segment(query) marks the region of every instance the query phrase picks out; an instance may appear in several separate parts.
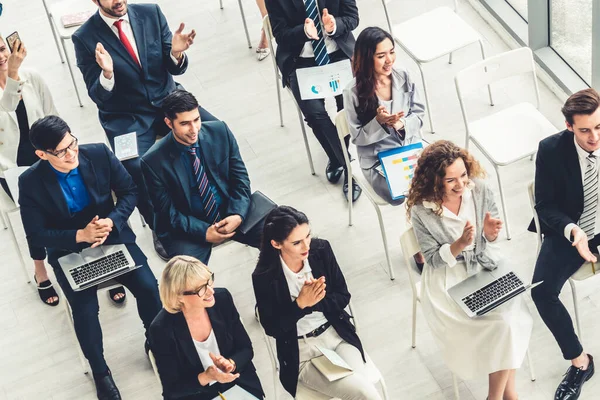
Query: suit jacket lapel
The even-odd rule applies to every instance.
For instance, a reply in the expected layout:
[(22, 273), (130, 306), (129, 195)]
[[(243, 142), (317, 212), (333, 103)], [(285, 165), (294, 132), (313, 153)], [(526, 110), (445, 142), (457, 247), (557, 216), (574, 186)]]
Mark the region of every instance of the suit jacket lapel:
[(396, 113), (403, 110), (401, 108), (403, 104), (402, 99), (402, 91), (401, 89), (405, 82), (402, 77), (398, 76), (394, 73), (392, 73), (392, 108), (391, 112)]
[(186, 321), (182, 312), (180, 312), (172, 315), (175, 321), (174, 325), (175, 329), (174, 330), (180, 346), (185, 356), (194, 368), (196, 370), (205, 371), (199, 357)]
[(229, 346), (225, 335), (227, 331), (227, 326), (225, 325), (225, 321), (221, 318), (221, 314), (215, 309), (215, 305), (214, 307), (207, 308), (207, 310), (212, 327), (219, 349), (222, 355), (224, 350), (228, 348)]
[(574, 141), (574, 134), (569, 131), (569, 135), (565, 135), (566, 139), (565, 148), (566, 148), (565, 155), (566, 172), (569, 179), (574, 185), (574, 189), (571, 194), (575, 197), (574, 202), (576, 204), (583, 204), (583, 188), (582, 173), (577, 152)]
[(297, 10), (302, 12), (302, 14), (303, 16), (306, 12), (304, 4), (304, 0), (292, 0), (292, 2), (296, 8)]
[(217, 175), (218, 173), (218, 165), (213, 157), (213, 153), (208, 149), (205, 150), (206, 143), (202, 139), (204, 135), (202, 128), (201, 129), (198, 138), (198, 143), (200, 155), (200, 159), (207, 175), (215, 185), (217, 185), (221, 193), (228, 194), (224, 187), (222, 187), (221, 182)]
[(60, 213), (67, 218), (71, 216), (67, 203), (65, 199), (61, 188), (55, 173), (50, 165), (48, 161), (41, 161), (41, 168), (43, 172), (43, 183), (45, 187)]
[(190, 168), (190, 164), (186, 165), (182, 160), (181, 154), (179, 150), (176, 146), (174, 142), (175, 139), (172, 137), (173, 133), (171, 132), (164, 138), (161, 140), (168, 140), (170, 147), (170, 156), (176, 176), (183, 190), (187, 202), (191, 207), (191, 194), (190, 190), (191, 186), (191, 182), (189, 180), (189, 176), (188, 169)]
[(117, 36), (101, 17), (98, 10), (92, 17), (97, 29), (98, 40), (106, 47), (108, 47), (107, 50), (113, 59), (114, 60), (116, 54), (117, 54), (134, 68), (139, 71), (139, 67), (125, 48), (123, 44)]
[(97, 205), (97, 199), (99, 198), (98, 181), (93, 164), (87, 157), (80, 152), (79, 155), (79, 172), (81, 175), (89, 194), (90, 201)]
[(139, 57), (142, 68), (142, 72), (145, 76), (148, 72), (144, 67), (148, 65), (147, 62), (146, 40), (144, 27), (135, 9), (132, 5), (129, 5), (128, 11), (129, 19), (130, 23), (137, 47)]

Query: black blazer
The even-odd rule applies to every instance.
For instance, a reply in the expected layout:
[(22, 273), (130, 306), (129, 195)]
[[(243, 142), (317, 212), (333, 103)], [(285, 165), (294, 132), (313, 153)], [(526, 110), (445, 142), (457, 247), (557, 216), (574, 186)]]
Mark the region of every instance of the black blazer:
[(281, 263), (278, 258), (275, 264), (263, 270), (258, 266), (252, 276), (255, 295), (260, 316), (260, 321), (266, 333), (276, 339), (277, 355), (280, 366), (280, 381), (286, 390), (295, 398), (299, 369), (299, 349), (297, 335), (297, 325), (298, 320), (314, 311), (322, 312), (342, 339), (359, 349), (365, 361), (362, 345), (356, 333), (355, 327), (350, 321), (350, 316), (344, 309), (349, 303), (351, 295), (348, 291), (344, 277), (328, 241), (320, 239), (313, 239), (308, 259), (314, 278), (325, 276), (327, 286), (325, 298), (314, 306), (301, 309), (297, 306), (296, 301), (292, 301)]
[(264, 393), (252, 362), (253, 350), (251, 341), (241, 321), (231, 295), (227, 289), (217, 288), (214, 295), (215, 299), (215, 305), (207, 310), (222, 357), (233, 359), (240, 377), (233, 382), (228, 384), (215, 383), (209, 386), (201, 386), (198, 380), (198, 374), (204, 371), (184, 316), (181, 312), (172, 315), (163, 308), (155, 318), (149, 328), (149, 339), (151, 348), (155, 358), (163, 389), (164, 399), (210, 400), (227, 390), (235, 384), (251, 393), (258, 398), (264, 398)]
[[(79, 146), (79, 170), (88, 191), (90, 200), (89, 206), (75, 214), (71, 215), (56, 175), (48, 161), (39, 160), (19, 177), (19, 199), (21, 216), (29, 247), (45, 247), (48, 251), (48, 261), (53, 264), (58, 258), (67, 253), (80, 251), (91, 245), (87, 243), (76, 243), (76, 231), (83, 228), (97, 215), (101, 218), (110, 218), (114, 224), (113, 229), (104, 244), (135, 244), (135, 235), (126, 222), (137, 204), (137, 189), (131, 177), (120, 162), (104, 144), (85, 144)], [(116, 195), (117, 201), (115, 205), (111, 191)], [(31, 254), (32, 258), (37, 259), (35, 254)]]
[[(296, 67), (296, 62), (300, 55), (305, 43), (309, 40), (304, 31), (304, 22), (306, 18), (306, 13), (303, 0), (266, 0), (265, 2), (274, 35), (277, 42), (276, 61), (283, 77), (284, 86), (288, 77)], [(329, 13), (335, 17), (336, 23), (336, 32), (332, 37), (336, 42), (341, 50), (348, 58), (352, 58), (354, 49), (355, 41), (352, 31), (357, 28), (359, 21), (358, 10), (355, 0), (317, 0), (321, 15), (323, 8), (327, 8)]]
[[(556, 235), (564, 237), (564, 228), (570, 223), (577, 223), (583, 211), (583, 186), (579, 161), (574, 142), (574, 133), (568, 129), (541, 140), (537, 153), (535, 179), (535, 208), (539, 217), (542, 233), (546, 235)], [(533, 221), (529, 228), (530, 231), (536, 231)]]
[[(171, 132), (161, 140), (155, 143), (141, 159), (141, 165), (147, 187), (154, 209), (154, 224), (157, 234), (162, 235), (169, 234), (175, 237), (186, 238), (204, 242), (210, 224), (192, 215), (189, 175), (190, 164), (182, 162), (181, 155)], [(225, 216), (237, 214), (244, 219), (249, 209), (251, 192), (249, 177), (234, 136), (225, 123), (221, 121), (203, 122), (198, 136), (201, 158), (206, 172), (224, 196), (221, 209), (226, 208)]]
[[(119, 39), (97, 12), (72, 35), (77, 60), (77, 64), (82, 73), (90, 97), (98, 107), (100, 122), (109, 137), (135, 131), (139, 136), (149, 131), (157, 115), (162, 115), (160, 107), (165, 96), (175, 89), (175, 83), (171, 75), (180, 75), (186, 71), (188, 63), (186, 56), (181, 65), (176, 65), (170, 57), (172, 35), (164, 15), (157, 4), (128, 4), (128, 13), (142, 68), (131, 57)], [(113, 59), (115, 84), (112, 91), (108, 92), (101, 85), (99, 79), (101, 70), (95, 59), (95, 49), (98, 42), (102, 43)]]

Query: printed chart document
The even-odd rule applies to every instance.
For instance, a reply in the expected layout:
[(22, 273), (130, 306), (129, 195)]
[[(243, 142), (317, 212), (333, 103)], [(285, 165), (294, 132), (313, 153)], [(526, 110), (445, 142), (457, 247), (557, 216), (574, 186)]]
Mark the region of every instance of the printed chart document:
[(302, 100), (318, 99), (322, 99), (336, 96), (342, 94), (344, 88), (352, 81), (353, 77), (350, 60), (346, 59), (338, 62), (332, 63), (326, 65), (306, 68), (300, 68), (296, 70), (300, 93)]
[(324, 355), (311, 359), (311, 361), (316, 368), (331, 382), (332, 382), (353, 374), (352, 368), (334, 351), (323, 348), (316, 345), (317, 349)]
[(390, 192), (392, 199), (399, 199), (407, 195), (417, 162), (419, 156), (423, 149), (423, 143), (419, 142), (405, 146), (381, 152), (378, 155)]
[(116, 157), (121, 161), (122, 161), (138, 157), (137, 137), (136, 132), (133, 132), (121, 135), (115, 137), (114, 142), (115, 147), (114, 152)]
[(212, 400), (223, 400), (224, 397), (227, 400), (259, 400), (259, 399), (244, 389), (237, 385), (236, 385), (231, 388), (222, 394), (223, 397), (219, 396), (214, 397)]

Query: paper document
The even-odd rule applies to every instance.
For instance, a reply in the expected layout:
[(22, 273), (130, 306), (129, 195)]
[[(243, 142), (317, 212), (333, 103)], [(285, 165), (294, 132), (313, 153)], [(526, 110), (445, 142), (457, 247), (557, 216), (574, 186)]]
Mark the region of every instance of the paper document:
[(317, 99), (332, 97), (342, 94), (344, 88), (352, 81), (353, 77), (350, 60), (346, 59), (338, 62), (332, 63), (326, 65), (307, 68), (299, 68), (296, 71), (301, 98), (304, 100)]
[(423, 142), (413, 143), (413, 144), (385, 151), (378, 154), (379, 159), (383, 168), (384, 175), (386, 178), (392, 199), (396, 200), (407, 195), (417, 162), (419, 156), (423, 149)]
[(259, 399), (244, 389), (236, 385), (231, 388), (222, 394), (223, 397), (219, 396), (214, 397), (212, 400), (223, 400), (224, 397), (227, 400), (259, 400)]
[(316, 358), (310, 359), (313, 364), (330, 382), (335, 381), (350, 375), (353, 374), (352, 368), (334, 351), (323, 348), (319, 346), (315, 346), (323, 355)]
[(114, 139), (114, 152), (116, 157), (121, 161), (122, 161), (138, 157), (137, 137), (136, 132), (129, 133), (117, 136)]

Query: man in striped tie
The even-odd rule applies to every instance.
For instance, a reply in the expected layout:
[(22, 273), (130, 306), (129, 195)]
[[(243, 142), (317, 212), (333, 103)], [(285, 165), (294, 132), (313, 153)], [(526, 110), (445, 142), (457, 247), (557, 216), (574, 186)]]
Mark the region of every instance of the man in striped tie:
[[(586, 262), (596, 262), (600, 237), (600, 215), (598, 217), (600, 148), (600, 95), (593, 89), (587, 89), (578, 92), (569, 97), (562, 109), (566, 122), (567, 129), (540, 142), (536, 163), (535, 188), (535, 207), (538, 214), (544, 239), (535, 267), (533, 282), (544, 281), (532, 291), (532, 296), (540, 315), (558, 343), (564, 358), (572, 363), (556, 391), (554, 400), (574, 400), (579, 398), (583, 384), (592, 377), (594, 370), (593, 357), (585, 352), (575, 330), (568, 312), (560, 300), (559, 295), (566, 281)], [(593, 274), (591, 266), (586, 273)]]
[[(338, 138), (336, 128), (326, 110), (324, 99), (302, 100), (296, 74), (297, 69), (324, 65), (351, 58), (354, 50), (355, 39), (352, 32), (358, 25), (359, 17), (355, 0), (266, 0), (266, 6), (275, 38), (277, 42), (276, 62), (281, 72), (283, 84), (290, 88), (308, 124), (327, 155), (329, 160), (326, 169), (327, 180), (332, 183), (338, 183), (344, 171), (344, 161), (343, 150)], [(353, 180), (353, 187), (349, 190), (346, 175), (343, 192), (347, 199), (351, 197), (355, 202), (361, 193), (360, 187)], [(338, 111), (344, 108), (341, 94), (335, 98)]]
[(201, 121), (197, 99), (190, 93), (183, 90), (177, 90), (166, 96), (163, 102), (165, 122), (171, 129), (170, 133), (157, 143), (142, 157), (141, 167), (154, 209), (155, 229), (169, 257), (180, 255), (192, 256), (207, 264), (210, 257), (212, 246), (230, 239), (255, 247), (259, 247), (263, 224), (259, 222), (244, 235), (237, 230), (249, 212), (251, 192), (249, 177), (235, 138), (225, 123), (221, 121)]

